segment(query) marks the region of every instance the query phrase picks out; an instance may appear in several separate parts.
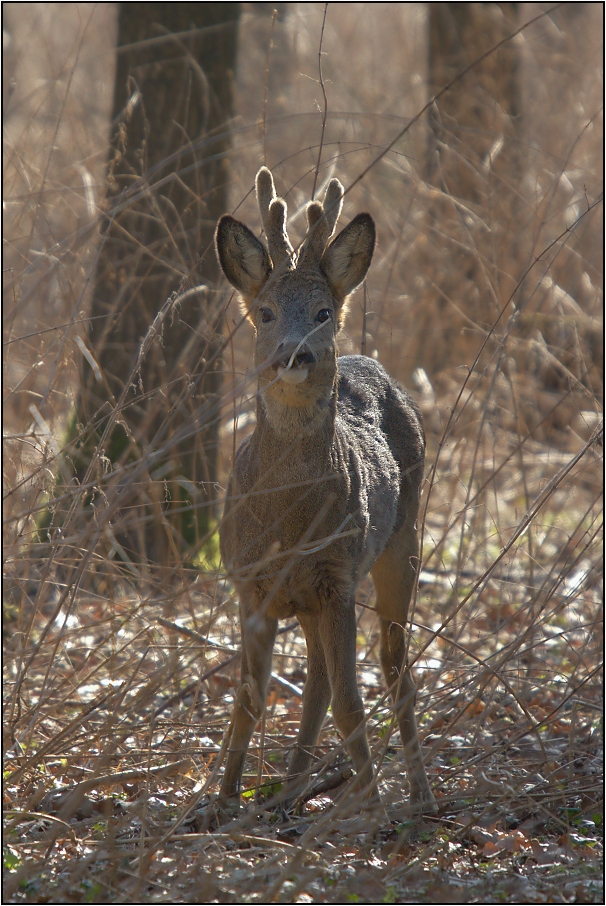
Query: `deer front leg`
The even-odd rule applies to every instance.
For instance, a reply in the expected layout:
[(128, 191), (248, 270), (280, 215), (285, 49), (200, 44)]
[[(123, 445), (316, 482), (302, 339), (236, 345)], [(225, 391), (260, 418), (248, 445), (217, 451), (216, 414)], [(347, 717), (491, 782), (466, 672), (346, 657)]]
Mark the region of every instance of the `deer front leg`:
[(246, 609), (241, 603), (242, 648), (241, 663), (241, 682), (237, 693), (232, 720), (232, 733), (219, 798), (219, 805), (227, 805), (230, 800), (238, 800), (244, 763), (250, 740), (256, 724), (262, 715), (265, 705), (267, 684), (271, 670), (272, 654), (277, 628), (277, 621), (265, 617), (259, 612), (246, 614)]
[(301, 721), (297, 741), (290, 760), (288, 772), (287, 794), (291, 799), (299, 792), (305, 781), (297, 782), (298, 778), (308, 770), (313, 757), (313, 753), (331, 698), (330, 686), (324, 652), (316, 619), (299, 616), (299, 621), (305, 634), (307, 649), (307, 676), (303, 693)]
[[(332, 695), (332, 710), (335, 722), (348, 747), (357, 774), (356, 785), (362, 789), (369, 787), (373, 779), (373, 771), (366, 733), (364, 706), (358, 690), (356, 671), (356, 629), (354, 600), (344, 601), (335, 596), (323, 602), (319, 623), (320, 633), (325, 655)], [(379, 794), (374, 790), (368, 794), (372, 801), (380, 802)]]

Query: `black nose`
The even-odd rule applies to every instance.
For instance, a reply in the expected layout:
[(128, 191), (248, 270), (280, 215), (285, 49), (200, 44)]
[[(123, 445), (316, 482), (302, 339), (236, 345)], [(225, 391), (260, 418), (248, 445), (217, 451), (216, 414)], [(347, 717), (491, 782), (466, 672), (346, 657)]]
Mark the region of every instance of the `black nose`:
[(308, 347), (303, 346), (295, 353), (297, 349), (297, 345), (292, 344), (286, 345), (282, 344), (276, 351), (273, 363), (276, 368), (287, 368), (292, 359), (292, 367), (296, 367), (309, 366), (315, 363), (315, 356)]

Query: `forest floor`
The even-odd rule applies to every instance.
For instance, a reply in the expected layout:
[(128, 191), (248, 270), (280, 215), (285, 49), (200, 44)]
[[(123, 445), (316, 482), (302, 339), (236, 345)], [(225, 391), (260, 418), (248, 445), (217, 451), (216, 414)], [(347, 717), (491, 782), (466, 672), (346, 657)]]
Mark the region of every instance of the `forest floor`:
[[(411, 656), (419, 689), (417, 709), (428, 774), (438, 802), (438, 815), (417, 819), (407, 809), (406, 777), (378, 663), (378, 629), (369, 581), (358, 588), (358, 673), (386, 816), (368, 813), (348, 781), (348, 760), (329, 712), (317, 752), (320, 769), (295, 813), (271, 807), (299, 722), (306, 649), (298, 628), (285, 627), (276, 644), (266, 715), (253, 738), (245, 771), (242, 812), (210, 830), (208, 799), (216, 790), (238, 674), (239, 633), (234, 596), (219, 571), (157, 575), (143, 587), (116, 577), (109, 563), (99, 563), (88, 587), (75, 593), (70, 607), (58, 607), (65, 590), (57, 574), (43, 596), (30, 568), (25, 609), (9, 613), (5, 625), (6, 724), (4, 869), (6, 903), (260, 902), (369, 903), (603, 903), (603, 767), (600, 665), (600, 546), (583, 494), (593, 495), (595, 463), (568, 474), (577, 489), (576, 514), (551, 495), (541, 516), (504, 557), (479, 544), (466, 550), (442, 504), (455, 493), (447, 480), (436, 484), (425, 530), (426, 555), (413, 622)], [(571, 457), (562, 453), (549, 459), (553, 480)], [(569, 546), (552, 544), (566, 517)], [(500, 501), (506, 517), (506, 479)], [(532, 558), (521, 547), (533, 543)]]

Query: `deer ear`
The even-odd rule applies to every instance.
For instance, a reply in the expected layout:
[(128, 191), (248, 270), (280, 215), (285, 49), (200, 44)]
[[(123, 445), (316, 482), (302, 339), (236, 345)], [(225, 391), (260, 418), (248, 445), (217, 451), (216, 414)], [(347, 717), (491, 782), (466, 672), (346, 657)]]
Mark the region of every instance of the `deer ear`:
[(244, 224), (229, 215), (225, 215), (219, 220), (215, 236), (217, 255), (224, 274), (228, 280), (241, 294), (248, 307), (252, 304), (271, 274), (272, 268), (269, 256), (264, 246)]
[(366, 213), (360, 213), (351, 222), (331, 243), (324, 252), (320, 261), (320, 265), (338, 302), (343, 303), (346, 298), (363, 280), (371, 263), (375, 242), (375, 226), (372, 217)]

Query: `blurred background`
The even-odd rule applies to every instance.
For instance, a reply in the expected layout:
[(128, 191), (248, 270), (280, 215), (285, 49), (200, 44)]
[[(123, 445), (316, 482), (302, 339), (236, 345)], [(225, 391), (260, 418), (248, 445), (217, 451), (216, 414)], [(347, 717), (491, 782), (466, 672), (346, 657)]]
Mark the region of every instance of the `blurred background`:
[[(342, 222), (367, 209), (378, 223), (378, 251), (364, 293), (357, 293), (341, 341), (342, 352), (365, 351), (421, 396), (429, 434), (439, 435), (462, 384), (475, 393), (449, 427), (449, 438), (483, 415), (504, 447), (522, 437), (570, 451), (597, 426), (601, 378), (601, 160), (601, 8), (595, 4), (566, 4), (533, 23), (548, 4), (336, 4), (325, 18), (323, 4), (186, 5), (7, 4), (4, 35), (5, 145), (5, 423), (9, 437), (5, 463), (11, 496), (8, 539), (31, 534), (31, 519), (23, 523), (23, 505), (39, 513), (49, 474), (40, 461), (61, 449), (78, 438), (68, 466), (81, 482), (104, 430), (104, 455), (113, 463), (132, 466), (155, 445), (155, 462), (143, 480), (130, 481), (131, 515), (118, 517), (117, 542), (143, 559), (174, 562), (191, 553), (216, 517), (217, 481), (224, 484), (232, 450), (220, 448), (218, 408), (254, 411), (254, 386), (234, 397), (229, 366), (241, 377), (249, 367), (252, 332), (225, 297), (211, 245), (215, 220), (228, 209), (256, 229), (260, 226), (252, 186), (258, 165), (268, 164), (289, 206), (289, 230), (300, 241), (306, 202), (336, 174), (348, 189)], [(147, 351), (114, 425), (107, 421), (133, 371), (142, 339), (170, 293), (191, 290)], [(427, 105), (464, 68), (520, 28), (518, 33)]]

